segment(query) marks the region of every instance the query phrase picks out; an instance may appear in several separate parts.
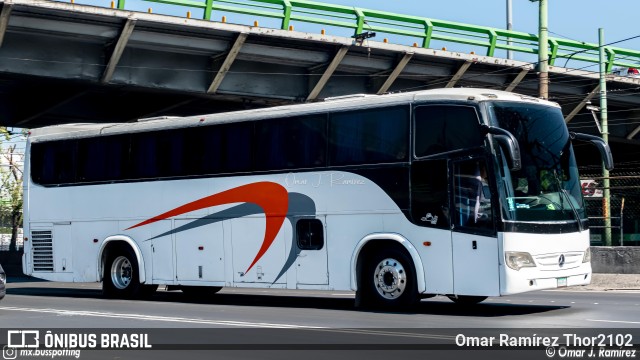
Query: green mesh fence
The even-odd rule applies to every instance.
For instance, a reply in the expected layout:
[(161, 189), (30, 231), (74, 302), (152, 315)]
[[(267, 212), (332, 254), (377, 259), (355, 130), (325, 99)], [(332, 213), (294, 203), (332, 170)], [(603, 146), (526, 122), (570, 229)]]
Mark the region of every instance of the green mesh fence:
[[(640, 246), (640, 172), (621, 172), (612, 171), (610, 175), (611, 209), (612, 245), (629, 245)], [(601, 173), (594, 172), (591, 168), (590, 171), (582, 171), (580, 176), (583, 181), (583, 192), (587, 213), (590, 219), (591, 240), (593, 245), (603, 245), (604, 227), (605, 223), (603, 215), (603, 198), (598, 196), (603, 189), (603, 179)], [(586, 180), (590, 186), (584, 186)], [(624, 209), (622, 206), (624, 198)]]

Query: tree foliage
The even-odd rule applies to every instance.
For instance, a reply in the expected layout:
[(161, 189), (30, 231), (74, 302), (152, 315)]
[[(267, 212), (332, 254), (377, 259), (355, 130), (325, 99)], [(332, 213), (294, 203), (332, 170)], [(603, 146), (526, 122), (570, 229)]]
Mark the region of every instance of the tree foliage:
[(24, 154), (18, 150), (18, 144), (23, 141), (26, 135), (26, 130), (15, 133), (4, 127), (0, 127), (0, 137), (2, 141), (0, 148), (0, 218), (2, 225), (11, 229), (11, 234), (10, 251), (17, 251), (17, 244), (18, 230), (22, 225), (23, 218), (22, 214), (23, 200), (22, 188), (23, 172), (23, 164)]

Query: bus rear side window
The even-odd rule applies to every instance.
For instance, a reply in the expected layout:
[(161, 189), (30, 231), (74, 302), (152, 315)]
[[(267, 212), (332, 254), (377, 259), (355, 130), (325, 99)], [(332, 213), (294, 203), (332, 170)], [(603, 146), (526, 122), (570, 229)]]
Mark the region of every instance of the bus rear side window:
[(76, 151), (77, 141), (73, 140), (37, 143), (32, 145), (31, 165), (32, 179), (37, 183), (45, 185), (51, 185), (73, 183), (76, 178), (75, 170), (76, 166)]

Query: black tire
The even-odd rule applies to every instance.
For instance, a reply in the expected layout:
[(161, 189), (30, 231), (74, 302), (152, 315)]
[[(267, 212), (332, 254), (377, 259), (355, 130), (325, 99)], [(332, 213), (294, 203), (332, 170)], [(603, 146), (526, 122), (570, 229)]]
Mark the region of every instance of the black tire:
[(187, 296), (193, 298), (207, 298), (212, 296), (216, 293), (220, 291), (222, 287), (198, 286), (181, 286), (181, 291)]
[(143, 288), (139, 281), (139, 268), (135, 254), (129, 246), (122, 246), (110, 251), (105, 263), (103, 274), (103, 294), (109, 298), (119, 298), (130, 299), (135, 298), (143, 294), (142, 290)]
[(465, 296), (447, 295), (448, 298), (457, 304), (462, 305), (468, 306), (471, 305), (475, 305), (483, 301), (488, 298), (485, 296)]
[(407, 252), (403, 249), (393, 247), (378, 250), (363, 260), (359, 281), (358, 291), (356, 295), (356, 305), (368, 308), (406, 308), (415, 304), (417, 300), (417, 285), (415, 268), (412, 260)]

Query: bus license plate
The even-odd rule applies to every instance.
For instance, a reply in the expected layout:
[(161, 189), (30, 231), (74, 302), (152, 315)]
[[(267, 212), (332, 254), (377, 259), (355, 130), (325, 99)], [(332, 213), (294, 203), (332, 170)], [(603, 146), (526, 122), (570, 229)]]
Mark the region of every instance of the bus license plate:
[(560, 277), (562, 278), (557, 278), (557, 287), (567, 287), (567, 278), (565, 277)]

